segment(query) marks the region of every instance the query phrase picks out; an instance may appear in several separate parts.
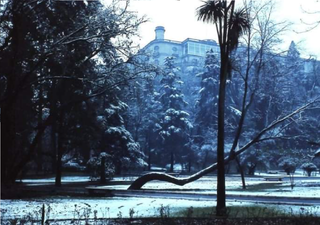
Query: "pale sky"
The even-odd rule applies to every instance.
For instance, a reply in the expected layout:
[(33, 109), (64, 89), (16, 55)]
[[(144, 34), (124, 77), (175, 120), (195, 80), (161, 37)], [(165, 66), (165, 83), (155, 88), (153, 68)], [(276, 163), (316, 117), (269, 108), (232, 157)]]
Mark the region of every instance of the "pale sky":
[[(142, 24), (139, 31), (141, 37), (140, 46), (143, 47), (155, 38), (154, 30), (156, 26), (164, 26), (166, 31), (165, 34), (165, 39), (180, 41), (187, 39), (185, 38), (206, 39), (216, 39), (215, 29), (213, 25), (197, 21), (196, 14), (196, 8), (203, 4), (201, 0), (131, 0), (129, 10), (136, 11), (140, 16), (145, 15), (149, 18), (149, 22)], [(292, 40), (296, 43), (300, 43), (300, 48), (305, 50), (305, 56), (312, 55), (316, 55), (320, 60), (320, 25), (311, 31), (299, 34), (293, 31), (304, 31), (308, 28), (301, 22), (301, 19), (306, 22), (313, 22), (320, 19), (320, 0), (276, 0), (277, 9), (274, 14), (275, 15), (274, 19), (277, 20), (282, 21), (286, 20), (294, 23), (291, 30), (283, 38), (284, 42), (281, 47), (287, 50)], [(303, 9), (313, 12), (318, 10), (318, 13), (313, 15), (303, 13)], [(238, 0), (235, 2), (240, 4), (243, 0)]]

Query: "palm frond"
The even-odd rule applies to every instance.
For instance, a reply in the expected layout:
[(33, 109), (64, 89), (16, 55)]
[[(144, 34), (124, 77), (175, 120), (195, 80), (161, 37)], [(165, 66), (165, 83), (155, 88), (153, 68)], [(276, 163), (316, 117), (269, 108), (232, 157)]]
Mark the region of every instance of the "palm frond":
[(215, 23), (216, 23), (218, 19), (218, 18), (222, 18), (224, 15), (224, 10), (226, 6), (226, 1), (218, 0), (207, 0), (209, 1), (204, 1), (204, 4), (201, 6), (197, 8), (198, 21), (199, 20), (204, 22)]
[(230, 49), (231, 51), (235, 49), (238, 45), (239, 41), (239, 37), (243, 35), (245, 33), (250, 29), (250, 25), (246, 10), (247, 9), (243, 8), (234, 12), (231, 23), (229, 24), (230, 28), (229, 32)]

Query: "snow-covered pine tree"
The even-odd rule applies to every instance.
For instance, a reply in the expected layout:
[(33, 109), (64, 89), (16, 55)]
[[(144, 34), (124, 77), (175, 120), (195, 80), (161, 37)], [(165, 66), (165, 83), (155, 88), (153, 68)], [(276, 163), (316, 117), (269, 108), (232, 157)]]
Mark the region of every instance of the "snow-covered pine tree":
[(217, 108), (219, 85), (219, 75), (220, 69), (218, 61), (212, 50), (207, 52), (205, 62), (205, 71), (197, 75), (197, 76), (201, 77), (201, 88), (199, 92), (199, 98), (197, 102), (198, 110), (196, 117), (197, 129), (197, 135), (205, 135), (210, 128), (216, 127), (217, 119)]
[(189, 115), (190, 114), (182, 110), (187, 106), (187, 102), (184, 101), (184, 96), (182, 93), (180, 88), (183, 83), (180, 79), (179, 72), (181, 71), (174, 65), (174, 57), (167, 57), (165, 60), (163, 72), (160, 82), (160, 94), (159, 99), (162, 105), (162, 112), (160, 117), (159, 122), (156, 126), (157, 131), (161, 138), (162, 143), (163, 153), (165, 156), (170, 158), (170, 171), (173, 172), (175, 164), (183, 154), (182, 150), (184, 145), (188, 142), (189, 134), (189, 129), (193, 127), (190, 121), (188, 119)]

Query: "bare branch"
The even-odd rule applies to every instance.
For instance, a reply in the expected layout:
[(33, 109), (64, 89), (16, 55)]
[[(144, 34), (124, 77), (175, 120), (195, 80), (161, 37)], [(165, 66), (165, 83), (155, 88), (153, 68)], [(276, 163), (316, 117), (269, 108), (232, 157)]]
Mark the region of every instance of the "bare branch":
[(320, 97), (318, 97), (313, 100), (309, 102), (301, 107), (297, 109), (291, 113), (277, 120), (273, 121), (270, 125), (266, 127), (261, 131), (250, 141), (234, 153), (237, 155), (241, 154), (243, 152), (250, 147), (256, 143), (260, 142), (261, 137), (269, 131), (276, 127), (278, 125), (287, 120), (291, 118), (295, 115), (305, 110), (314, 104), (320, 102)]

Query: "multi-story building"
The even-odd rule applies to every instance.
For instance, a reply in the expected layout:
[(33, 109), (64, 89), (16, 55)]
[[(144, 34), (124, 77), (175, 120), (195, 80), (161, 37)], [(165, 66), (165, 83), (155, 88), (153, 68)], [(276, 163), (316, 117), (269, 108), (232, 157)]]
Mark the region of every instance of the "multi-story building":
[(203, 61), (207, 51), (211, 49), (219, 56), (219, 47), (215, 40), (201, 40), (188, 38), (181, 42), (180, 41), (176, 41), (165, 39), (165, 28), (161, 26), (157, 26), (155, 29), (155, 39), (146, 45), (143, 49), (145, 52), (149, 53), (149, 61), (159, 65), (163, 64), (165, 58), (169, 56), (175, 57), (178, 64), (191, 65), (196, 65)]
[[(220, 55), (220, 50), (218, 45), (216, 41), (212, 40), (200, 40), (196, 39), (188, 38), (183, 41), (177, 41), (165, 39), (165, 28), (162, 26), (157, 26), (155, 29), (155, 39), (148, 43), (142, 50), (148, 53), (149, 57), (148, 61), (157, 65), (163, 64), (165, 57), (172, 56), (176, 58), (176, 63), (182, 65), (186, 66), (193, 65), (199, 65), (199, 63), (203, 63), (207, 51), (212, 49), (219, 59)], [(303, 73), (310, 73), (314, 68), (315, 62), (317, 65), (319, 61), (315, 60), (305, 59), (300, 58), (303, 68)], [(294, 42), (292, 42), (290, 46), (288, 51), (288, 55), (291, 55), (292, 51), (296, 51)], [(281, 61), (285, 62), (286, 56), (276, 56), (280, 62)]]

